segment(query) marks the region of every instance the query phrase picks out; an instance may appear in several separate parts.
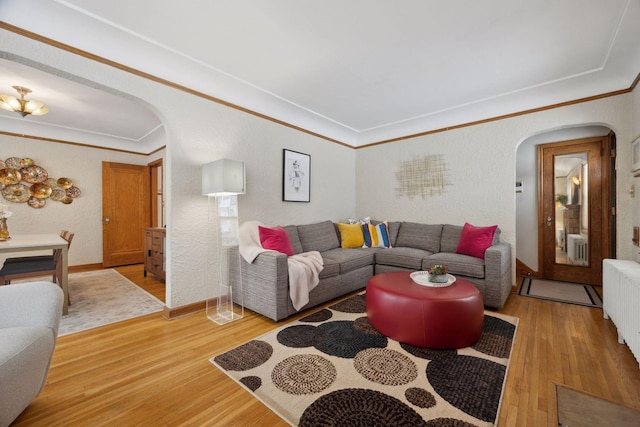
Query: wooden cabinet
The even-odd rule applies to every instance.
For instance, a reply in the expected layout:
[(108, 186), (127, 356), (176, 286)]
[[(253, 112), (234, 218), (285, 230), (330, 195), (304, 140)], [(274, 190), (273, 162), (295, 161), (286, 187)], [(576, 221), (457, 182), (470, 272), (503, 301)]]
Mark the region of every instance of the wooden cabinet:
[(165, 258), (164, 254), (166, 230), (164, 228), (150, 227), (145, 229), (145, 249), (144, 272), (145, 278), (149, 272), (165, 281)]

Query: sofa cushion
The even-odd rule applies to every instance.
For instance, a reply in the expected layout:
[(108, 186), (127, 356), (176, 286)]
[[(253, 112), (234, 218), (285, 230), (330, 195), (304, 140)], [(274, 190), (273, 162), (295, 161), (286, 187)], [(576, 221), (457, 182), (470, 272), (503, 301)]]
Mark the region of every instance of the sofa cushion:
[(374, 261), (374, 252), (364, 249), (346, 249), (338, 248), (323, 252), (322, 255), (324, 260), (338, 261), (340, 268), (340, 275), (350, 271), (355, 270), (368, 265), (373, 265)]
[(395, 247), (405, 247), (421, 249), (433, 253), (440, 252), (440, 244), (442, 229), (442, 224), (423, 224), (408, 222), (403, 222), (400, 227)]
[(320, 271), (319, 276), (320, 279), (336, 276), (340, 275), (340, 263), (338, 260), (326, 258), (323, 253), (323, 269)]
[(461, 254), (440, 252), (442, 253), (433, 254), (425, 258), (422, 264), (421, 269), (425, 271), (437, 264), (446, 265), (448, 270), (448, 273), (454, 275), (461, 275), (470, 277), (481, 278), (485, 278), (485, 267), (484, 260), (476, 257)]
[(375, 251), (375, 260), (376, 264), (388, 265), (397, 267), (408, 268), (415, 270), (420, 270), (422, 266), (422, 260), (432, 254), (431, 252), (420, 249), (405, 247), (399, 247), (397, 246), (390, 249), (380, 249)]
[(340, 247), (340, 243), (337, 235), (335, 226), (331, 221), (327, 220), (322, 222), (311, 224), (297, 226), (297, 229), (301, 244), (304, 252), (315, 251), (323, 252), (327, 250)]
[(287, 233), (293, 249), (294, 253), (297, 254), (304, 252), (303, 248), (298, 235), (297, 226), (295, 225), (288, 225), (283, 227)]
[(492, 245), (497, 225), (486, 227), (477, 227), (465, 222), (461, 235), (459, 243), (455, 251), (456, 253), (468, 255), (483, 259), (486, 249)]
[(337, 223), (340, 236), (341, 248), (361, 248), (365, 242), (363, 234), (363, 225), (366, 226), (366, 225), (357, 223), (353, 224)]
[(454, 253), (458, 245), (462, 231), (462, 226), (447, 224), (443, 225), (441, 240), (441, 247), (440, 251), (445, 252)]
[(286, 231), (283, 227), (278, 226), (274, 228), (270, 228), (261, 226), (258, 226), (261, 246), (265, 249), (274, 250), (285, 254), (288, 256), (294, 255), (294, 251), (290, 240)]

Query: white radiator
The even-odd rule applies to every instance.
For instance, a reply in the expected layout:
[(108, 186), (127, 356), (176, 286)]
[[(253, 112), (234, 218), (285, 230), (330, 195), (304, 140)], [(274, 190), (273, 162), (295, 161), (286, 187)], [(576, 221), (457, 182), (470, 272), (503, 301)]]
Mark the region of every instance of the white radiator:
[(565, 238), (564, 229), (557, 229), (557, 246), (565, 250)]
[(588, 265), (588, 245), (587, 238), (581, 235), (577, 234), (569, 234), (567, 237), (567, 254), (572, 264), (579, 265)]
[(588, 248), (587, 241), (585, 240), (579, 240), (575, 242), (576, 263), (581, 264), (587, 264), (588, 260)]
[(636, 359), (640, 364), (640, 264), (633, 261), (606, 259), (603, 262), (603, 307), (605, 319), (611, 319), (617, 328), (618, 334), (618, 342), (622, 344), (626, 343)]

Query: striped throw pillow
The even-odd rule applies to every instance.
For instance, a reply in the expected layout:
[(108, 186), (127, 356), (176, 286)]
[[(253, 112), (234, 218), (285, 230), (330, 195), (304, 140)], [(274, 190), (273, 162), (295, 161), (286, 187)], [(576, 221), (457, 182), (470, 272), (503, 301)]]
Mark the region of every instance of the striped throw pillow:
[(388, 223), (384, 221), (376, 225), (370, 224), (362, 224), (364, 243), (363, 247), (377, 247), (390, 248), (391, 246), (389, 236), (388, 227)]

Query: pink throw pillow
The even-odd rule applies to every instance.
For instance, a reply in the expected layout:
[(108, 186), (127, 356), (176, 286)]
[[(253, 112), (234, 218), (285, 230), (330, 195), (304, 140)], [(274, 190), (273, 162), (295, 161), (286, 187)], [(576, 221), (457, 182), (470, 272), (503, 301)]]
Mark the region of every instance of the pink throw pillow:
[(294, 255), (294, 251), (290, 240), (285, 230), (280, 226), (273, 228), (258, 226), (259, 230), (259, 236), (261, 244), (264, 249), (274, 250), (290, 256)]
[(492, 244), (497, 225), (486, 227), (477, 227), (465, 222), (458, 245), (455, 252), (483, 259), (486, 249), (490, 247)]

